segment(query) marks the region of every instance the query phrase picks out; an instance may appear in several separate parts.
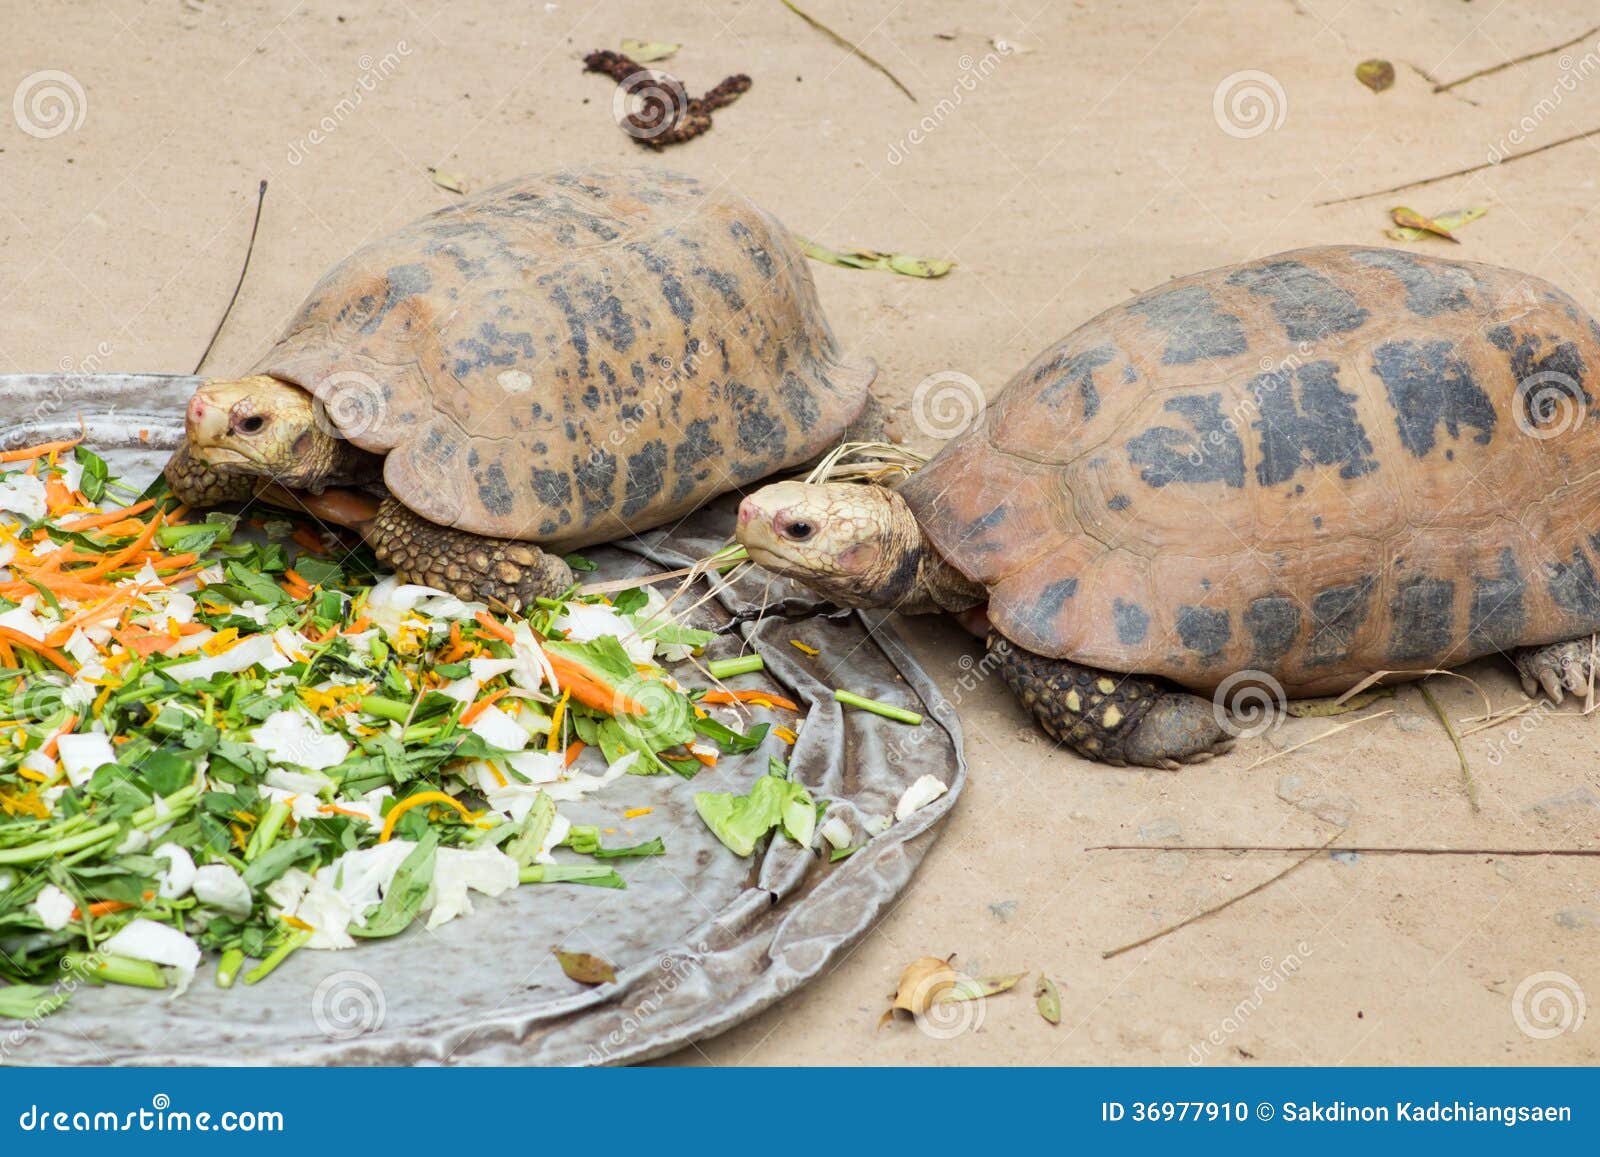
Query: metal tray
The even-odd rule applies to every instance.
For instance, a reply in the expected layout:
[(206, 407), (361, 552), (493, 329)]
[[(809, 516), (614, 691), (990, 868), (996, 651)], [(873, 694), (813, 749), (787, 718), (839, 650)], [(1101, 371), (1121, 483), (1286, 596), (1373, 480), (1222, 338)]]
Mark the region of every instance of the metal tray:
[[(69, 1007), (32, 1028), (2, 1058), (22, 1064), (606, 1064), (644, 1061), (729, 1029), (818, 975), (874, 923), (906, 885), (964, 787), (965, 769), (956, 715), (886, 623), (872, 616), (826, 617), (803, 589), (763, 578), (725, 587), (701, 608), (696, 625), (718, 628), (764, 604), (787, 617), (739, 624), (712, 654), (735, 654), (742, 643), (763, 655), (775, 687), (804, 706), (805, 721), (792, 752), (773, 737), (761, 751), (723, 760), (688, 783), (673, 777), (627, 777), (585, 803), (562, 805), (571, 818), (666, 841), (667, 855), (621, 864), (625, 892), (572, 886), (525, 886), (496, 899), (476, 898), (476, 911), (430, 933), (417, 926), (402, 936), (337, 953), (301, 951), (258, 987), (218, 990), (205, 967), (182, 999), (118, 988), (79, 991)], [(59, 375), (0, 376), (0, 448), (69, 436), (81, 429), (121, 475), (141, 482), (155, 474), (181, 435), (183, 406), (199, 379), (177, 375)], [(890, 815), (903, 790), (925, 773), (949, 783), (948, 793), (837, 864), (778, 839), (760, 857), (743, 861), (719, 844), (695, 814), (692, 791), (739, 789), (765, 769), (768, 753), (783, 754), (812, 793), (857, 816)], [(618, 546), (586, 551), (607, 579), (685, 565), (727, 541), (735, 506), (725, 499), (682, 523)], [(551, 954), (554, 947), (598, 953), (618, 966), (617, 982), (588, 990), (565, 978)], [(838, 707), (830, 688), (843, 686), (923, 712), (918, 729)], [(643, 819), (624, 820), (624, 808), (653, 807)], [(820, 650), (814, 659), (789, 644), (793, 638)]]

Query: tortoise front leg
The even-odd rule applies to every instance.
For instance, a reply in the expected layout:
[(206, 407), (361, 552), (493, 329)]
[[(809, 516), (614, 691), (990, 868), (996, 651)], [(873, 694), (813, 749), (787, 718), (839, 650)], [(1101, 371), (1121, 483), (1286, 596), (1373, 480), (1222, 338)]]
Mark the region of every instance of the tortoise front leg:
[(1118, 766), (1130, 764), (1176, 770), (1181, 764), (1202, 762), (1231, 749), (1235, 741), (1222, 727), (1210, 701), (1188, 692), (1170, 690), (1142, 678), (1102, 671), (1066, 660), (1046, 658), (1026, 651), (992, 633), (987, 644), (1007, 685), (1048, 734), (1083, 756)]
[(222, 472), (192, 456), (185, 441), (176, 450), (163, 471), (172, 493), (183, 503), (190, 506), (206, 507), (238, 502), (247, 502), (255, 497), (255, 489), (264, 479), (248, 475)]
[(572, 571), (564, 561), (527, 542), (482, 536), (429, 522), (392, 497), (383, 500), (374, 519), (363, 530), (379, 559), (392, 567), (403, 580), (447, 591), (465, 600), (501, 602), (516, 612), (532, 606), (537, 597), (555, 598), (573, 583)]
[(1519, 673), (1525, 693), (1532, 699), (1542, 689), (1554, 704), (1562, 704), (1566, 691), (1585, 699), (1589, 692), (1592, 671), (1600, 676), (1600, 657), (1593, 636), (1578, 638), (1542, 646), (1517, 648), (1512, 653), (1512, 660)]

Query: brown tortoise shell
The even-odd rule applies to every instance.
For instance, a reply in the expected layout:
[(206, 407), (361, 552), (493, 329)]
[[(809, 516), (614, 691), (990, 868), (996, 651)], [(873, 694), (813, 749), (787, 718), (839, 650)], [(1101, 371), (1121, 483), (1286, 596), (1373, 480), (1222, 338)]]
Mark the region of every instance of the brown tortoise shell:
[(1600, 361), (1600, 328), (1569, 296), (1540, 279), (1497, 268), (1377, 248), (1311, 248), (1183, 278), (1108, 310), (1041, 355), (1008, 384), (983, 417), (901, 488), (935, 548), (968, 577), (991, 588), (990, 619), (1002, 634), (1031, 651), (1116, 671), (1158, 674), (1206, 691), (1239, 670), (1265, 671), (1293, 695), (1338, 691), (1373, 670), (1448, 667), (1497, 650), (1579, 637), (1600, 627), (1600, 422), (1586, 390)]
[(811, 459), (835, 442), (866, 404), (874, 364), (842, 356), (820, 307), (804, 258), (782, 224), (735, 193), (672, 172), (620, 168), (569, 170), (514, 180), (432, 214), (354, 253), (320, 280), (279, 341), (253, 370), (291, 381), (316, 395), (332, 429), (364, 449), (385, 454), (384, 483), (401, 502), (435, 523), (565, 551), (669, 522), (724, 491)]

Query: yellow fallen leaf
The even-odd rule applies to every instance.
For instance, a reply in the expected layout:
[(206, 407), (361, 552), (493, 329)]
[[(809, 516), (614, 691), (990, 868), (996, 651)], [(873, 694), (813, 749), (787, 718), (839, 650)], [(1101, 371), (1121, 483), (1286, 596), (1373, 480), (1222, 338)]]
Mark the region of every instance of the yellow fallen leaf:
[[(1431, 218), (1433, 224), (1443, 227), (1451, 233), (1484, 216), (1488, 209), (1481, 207), (1449, 211)], [(1386, 235), (1395, 240), (1413, 242), (1420, 241), (1431, 235), (1435, 235), (1435, 231), (1426, 229), (1406, 226), (1400, 226), (1386, 231)]]
[(621, 41), (621, 52), (636, 63), (645, 64), (667, 59), (674, 55), (682, 46), (681, 44), (662, 42), (649, 42), (637, 39), (626, 38)]
[(869, 250), (838, 251), (797, 235), (797, 240), (808, 257), (826, 263), (848, 268), (886, 270), (903, 275), (931, 279), (946, 276), (957, 264), (951, 260), (924, 259), (906, 255)]
[(571, 979), (579, 983), (591, 986), (614, 982), (616, 978), (614, 966), (604, 959), (596, 955), (588, 953), (572, 953), (553, 950), (564, 973)]
[(1058, 985), (1049, 977), (1041, 972), (1040, 979), (1035, 990), (1036, 1006), (1042, 1018), (1051, 1025), (1059, 1025), (1061, 1020), (1061, 1003)]
[(1391, 217), (1396, 225), (1405, 228), (1421, 230), (1448, 240), (1459, 243), (1449, 229), (1438, 222), (1410, 208), (1402, 206), (1391, 209)]
[(1318, 718), (1340, 715), (1360, 709), (1379, 699), (1394, 696), (1394, 687), (1378, 687), (1357, 694), (1342, 702), (1335, 696), (1290, 701), (1284, 708), (1290, 716)]
[(948, 959), (933, 957), (922, 957), (908, 965), (901, 975), (890, 1011), (901, 1010), (917, 1015), (924, 1013), (936, 1001), (963, 979), (962, 974), (952, 967)]
[(464, 194), (468, 192), (468, 183), (466, 178), (458, 174), (437, 168), (430, 167), (428, 170), (435, 185), (448, 191), (459, 194)]
[(937, 997), (935, 1001), (957, 1001), (979, 999), (999, 994), (1010, 990), (1027, 975), (1027, 971), (1018, 973), (992, 977), (976, 978), (964, 976), (947, 992)]
[(1381, 59), (1369, 59), (1356, 65), (1355, 74), (1358, 81), (1375, 93), (1380, 93), (1391, 87), (1395, 81), (1395, 70), (1389, 61)]

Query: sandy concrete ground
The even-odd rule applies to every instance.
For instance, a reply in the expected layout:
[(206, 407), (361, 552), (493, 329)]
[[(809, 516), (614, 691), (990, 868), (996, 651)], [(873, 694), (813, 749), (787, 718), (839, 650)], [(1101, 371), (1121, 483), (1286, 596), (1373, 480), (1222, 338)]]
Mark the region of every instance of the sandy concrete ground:
[[(1315, 203), (1483, 162), (1493, 149), (1531, 148), (1600, 124), (1600, 49), (1588, 42), (1437, 96), (1418, 70), (1445, 80), (1577, 36), (1593, 19), (1592, 5), (1312, 0), (1236, 3), (810, 2), (810, 10), (866, 45), (918, 94), (916, 104), (771, 1), (541, 4), (149, 0), (39, 9), (10, 0), (0, 52), (0, 97), (44, 69), (72, 77), (73, 123), (54, 136), (31, 136), (0, 111), (0, 369), (189, 370), (231, 289), (259, 177), (272, 184), (253, 272), (211, 368), (248, 366), (320, 272), (360, 242), (450, 199), (425, 173), (438, 165), (482, 185), (532, 169), (591, 158), (640, 159), (735, 183), (799, 231), (828, 241), (957, 258), (959, 271), (939, 283), (817, 266), (824, 303), (846, 343), (879, 359), (882, 388), (919, 446), (937, 444), (906, 412), (914, 387), (929, 374), (958, 370), (993, 392), (1035, 352), (1108, 305), (1175, 275), (1314, 242), (1382, 242), (1386, 207), (1490, 206), (1457, 251), (1442, 241), (1414, 247), (1514, 266), (1548, 277), (1600, 309), (1595, 141), (1395, 197), (1320, 208)], [(1346, 817), (1345, 842), (1600, 848), (1600, 724), (1559, 712), (1466, 739), (1483, 806), (1470, 809), (1451, 746), (1414, 688), (1365, 712), (1394, 712), (1261, 766), (1258, 762), (1345, 720), (1293, 720), (1213, 763), (1177, 774), (1111, 770), (1076, 759), (1039, 738), (1000, 686), (964, 678), (975, 645), (948, 624), (920, 622), (908, 633), (929, 670), (961, 701), (973, 774), (967, 795), (902, 904), (831, 974), (751, 1023), (681, 1056), (707, 1063), (1572, 1063), (1600, 1057), (1600, 1012), (1544, 1039), (1541, 1019), (1600, 991), (1600, 862), (1555, 858), (1320, 858), (1229, 911), (1110, 961), (1100, 956), (1276, 874), (1290, 857), (1083, 850), (1097, 843), (1322, 843)], [(611, 123), (609, 82), (578, 73), (581, 53), (628, 36), (684, 42), (672, 68), (696, 91), (742, 69), (756, 84), (707, 136), (661, 157), (645, 155)], [(951, 1040), (874, 1024), (901, 966), (918, 955), (953, 953), (974, 972), (1044, 969), (1063, 983), (1064, 1023), (1047, 1027), (1024, 992), (994, 999)], [(1377, 97), (1352, 79), (1353, 65), (1371, 55), (1393, 59), (1399, 81)], [(1521, 699), (1501, 663), (1470, 668), (1498, 707)], [(1436, 694), (1453, 719), (1479, 710), (1472, 687), (1437, 678)], [(1240, 83), (1265, 95), (1253, 127), (1247, 95), (1233, 121), (1228, 96)], [(1000, 55), (994, 35), (1031, 51)]]

